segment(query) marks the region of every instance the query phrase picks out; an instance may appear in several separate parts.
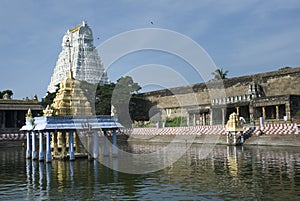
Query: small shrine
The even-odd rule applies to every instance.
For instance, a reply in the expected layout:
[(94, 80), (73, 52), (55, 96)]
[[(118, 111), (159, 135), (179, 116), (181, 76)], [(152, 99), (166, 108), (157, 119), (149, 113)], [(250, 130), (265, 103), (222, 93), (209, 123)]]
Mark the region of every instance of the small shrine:
[[(226, 130), (227, 136), (227, 144), (232, 145), (236, 145), (245, 143), (244, 142), (244, 138), (243, 133), (244, 129), (239, 119), (238, 115), (234, 112), (235, 113), (230, 114), (229, 119), (227, 122), (225, 130)], [(233, 139), (230, 138), (234, 137), (233, 138)]]
[[(97, 159), (101, 150), (99, 147), (100, 137), (103, 138), (104, 146), (102, 152), (105, 156), (109, 155), (109, 149), (112, 149), (112, 155), (117, 156), (117, 142), (116, 131), (122, 126), (117, 122), (117, 118), (113, 116), (92, 116), (92, 108), (90, 103), (84, 92), (80, 87), (80, 82), (74, 79), (71, 70), (69, 70), (68, 75), (61, 84), (51, 107), (48, 105), (43, 111), (43, 117), (33, 117), (29, 108), (26, 118), (26, 124), (20, 129), (23, 131), (27, 131), (27, 145), (26, 158), (43, 161), (45, 154), (46, 158), (46, 162), (51, 162), (52, 158), (74, 160), (79, 157), (87, 157), (91, 159)], [(109, 144), (107, 138), (108, 132), (112, 133), (112, 148), (109, 148)], [(46, 155), (44, 152), (44, 137), (46, 137)], [(39, 140), (39, 151), (37, 151), (37, 137)]]

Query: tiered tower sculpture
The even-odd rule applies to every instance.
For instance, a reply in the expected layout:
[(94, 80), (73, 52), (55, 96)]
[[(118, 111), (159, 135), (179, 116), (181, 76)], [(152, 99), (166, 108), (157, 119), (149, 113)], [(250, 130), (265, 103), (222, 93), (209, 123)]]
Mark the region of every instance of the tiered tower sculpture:
[(92, 108), (90, 102), (85, 95), (83, 90), (80, 87), (80, 81), (74, 79), (72, 75), (72, 71), (70, 70), (69, 69), (68, 75), (64, 80), (64, 81), (60, 83), (60, 88), (55, 97), (51, 106), (54, 110), (54, 115), (57, 116), (91, 116), (92, 114)]
[(71, 66), (73, 74), (74, 79), (87, 82), (92, 84), (96, 84), (100, 83), (105, 84), (109, 82), (107, 75), (99, 57), (98, 52), (96, 48), (93, 44), (93, 36), (91, 28), (87, 24), (86, 22), (82, 22), (81, 24), (72, 29), (69, 29), (63, 37), (62, 44), (62, 49), (60, 53), (49, 85), (48, 86), (48, 92), (55, 92), (58, 84), (60, 84), (67, 76), (69, 70), (70, 62), (72, 60)]

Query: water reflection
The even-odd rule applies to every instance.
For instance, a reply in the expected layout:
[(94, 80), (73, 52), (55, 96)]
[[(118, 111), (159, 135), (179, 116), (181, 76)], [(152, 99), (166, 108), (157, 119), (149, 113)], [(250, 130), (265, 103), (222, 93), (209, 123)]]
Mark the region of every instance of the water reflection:
[[(10, 149), (0, 150), (0, 160), (1, 172), (0, 189), (3, 200), (44, 200), (50, 198), (54, 200), (131, 200), (203, 200), (207, 199), (218, 200), (275, 200), (299, 200), (300, 190), (300, 154), (297, 148), (284, 148), (249, 146), (245, 147), (225, 146), (216, 146), (207, 158), (203, 159), (203, 152), (211, 148), (200, 145), (193, 145), (179, 160), (170, 166), (160, 171), (141, 175), (133, 175), (121, 173), (110, 169), (95, 161), (82, 160), (70, 161), (62, 161), (54, 160), (50, 163), (26, 160), (23, 151)], [(160, 149), (165, 145), (138, 144), (134, 149), (141, 149), (140, 151)], [(120, 164), (120, 158), (104, 157), (116, 170)], [(132, 146), (127, 148), (132, 149)]]
[(52, 164), (48, 163), (46, 163), (46, 187), (47, 197), (49, 197), (49, 193), (51, 189), (51, 172)]

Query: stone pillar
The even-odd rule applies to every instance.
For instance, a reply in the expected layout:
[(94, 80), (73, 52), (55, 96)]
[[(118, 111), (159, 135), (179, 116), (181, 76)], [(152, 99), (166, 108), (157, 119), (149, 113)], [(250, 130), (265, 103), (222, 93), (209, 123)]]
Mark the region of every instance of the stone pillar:
[(239, 117), (239, 107), (237, 105), (236, 109), (236, 113)]
[(213, 109), (211, 107), (210, 112), (210, 125), (213, 125)]
[(93, 136), (93, 158), (96, 159), (99, 157), (99, 139), (98, 132), (96, 131), (94, 131)]
[(105, 130), (103, 130), (104, 135), (104, 139), (103, 154), (105, 156), (109, 156), (109, 153), (108, 142), (109, 144), (107, 136), (107, 131)]
[(265, 107), (262, 107), (262, 114), (264, 121), (266, 118), (266, 116)]
[(69, 141), (69, 160), (75, 160), (74, 145), (74, 138), (73, 131), (70, 130), (68, 133), (69, 139), (68, 137)]
[(31, 158), (31, 145), (30, 141), (31, 143), (30, 138), (30, 131), (28, 131), (26, 132), (26, 136), (27, 140), (26, 138), (27, 142), (26, 153), (26, 158), (29, 159)]
[(225, 123), (225, 108), (221, 108), (222, 114), (222, 125), (226, 124)]
[(190, 126), (190, 113), (187, 113), (187, 126)]
[(291, 111), (290, 104), (288, 101), (285, 106), (287, 119), (289, 121), (291, 118)]
[(58, 155), (58, 133), (56, 132), (54, 132), (52, 137), (53, 143), (53, 155), (56, 156)]
[(206, 120), (205, 113), (202, 113), (202, 125), (206, 125)]
[(39, 161), (44, 161), (44, 148), (43, 137), (43, 133), (41, 130), (39, 133)]
[(61, 143), (61, 156), (63, 159), (67, 156), (66, 141), (66, 132), (61, 132), (61, 139), (60, 137)]
[(17, 121), (18, 123), (17, 116), (17, 111), (13, 111), (13, 115), (14, 115), (13, 119), (14, 123), (14, 128), (17, 128)]
[(279, 120), (279, 105), (274, 106), (276, 107), (276, 120)]
[(38, 159), (38, 154), (36, 148), (36, 138), (35, 131), (32, 131), (32, 159), (34, 160)]
[(193, 117), (193, 126), (196, 126), (196, 114), (194, 112)]
[(112, 131), (113, 135), (113, 145), (112, 150), (113, 156), (117, 156), (118, 154), (117, 139), (117, 135), (116, 130), (114, 130)]
[(253, 103), (250, 103), (249, 106), (249, 113), (250, 121), (253, 120), (254, 121), (255, 120), (254, 117), (255, 119), (254, 114), (254, 110)]
[[(66, 130), (65, 135), (66, 142), (65, 140), (66, 144), (66, 153), (69, 147), (69, 134)], [(74, 145), (74, 141), (73, 139), (73, 143)]]
[(51, 147), (50, 140), (51, 138), (50, 133), (48, 130), (46, 133), (46, 162), (51, 162), (52, 158), (51, 153)]
[(75, 148), (75, 153), (81, 153), (81, 146), (78, 134), (75, 132), (74, 132), (75, 146), (76, 150)]

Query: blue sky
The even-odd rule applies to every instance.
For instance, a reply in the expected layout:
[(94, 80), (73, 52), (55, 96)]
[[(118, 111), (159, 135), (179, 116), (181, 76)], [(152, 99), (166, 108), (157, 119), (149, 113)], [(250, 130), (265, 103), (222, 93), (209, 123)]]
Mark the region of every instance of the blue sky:
[[(241, 0), (197, 0), (193, 1), (179, 0), (149, 1), (144, 0), (110, 1), (83, 0), (47, 1), (30, 0), (26, 1), (6, 0), (0, 0), (0, 14), (1, 28), (0, 35), (1, 67), (0, 90), (11, 89), (14, 93), (14, 98), (19, 99), (27, 97), (32, 98), (35, 92), (40, 98), (45, 95), (61, 46), (62, 37), (67, 30), (86, 20), (93, 31), (95, 47), (99, 45), (110, 38), (125, 31), (144, 28), (159, 28), (172, 30), (185, 35), (199, 44), (210, 56), (218, 67), (228, 70), (230, 77), (275, 70), (285, 66), (300, 66), (300, 1), (283, 1), (269, 0), (261, 1), (249, 0), (245, 1)], [(146, 51), (130, 55), (119, 60), (108, 71), (108, 75), (113, 82), (129, 71), (132, 66), (139, 66), (154, 63), (170, 66), (180, 66), (183, 74), (186, 64), (177, 58)], [(198, 82), (197, 77), (193, 77), (193, 73), (186, 73), (185, 77), (192, 83)]]

